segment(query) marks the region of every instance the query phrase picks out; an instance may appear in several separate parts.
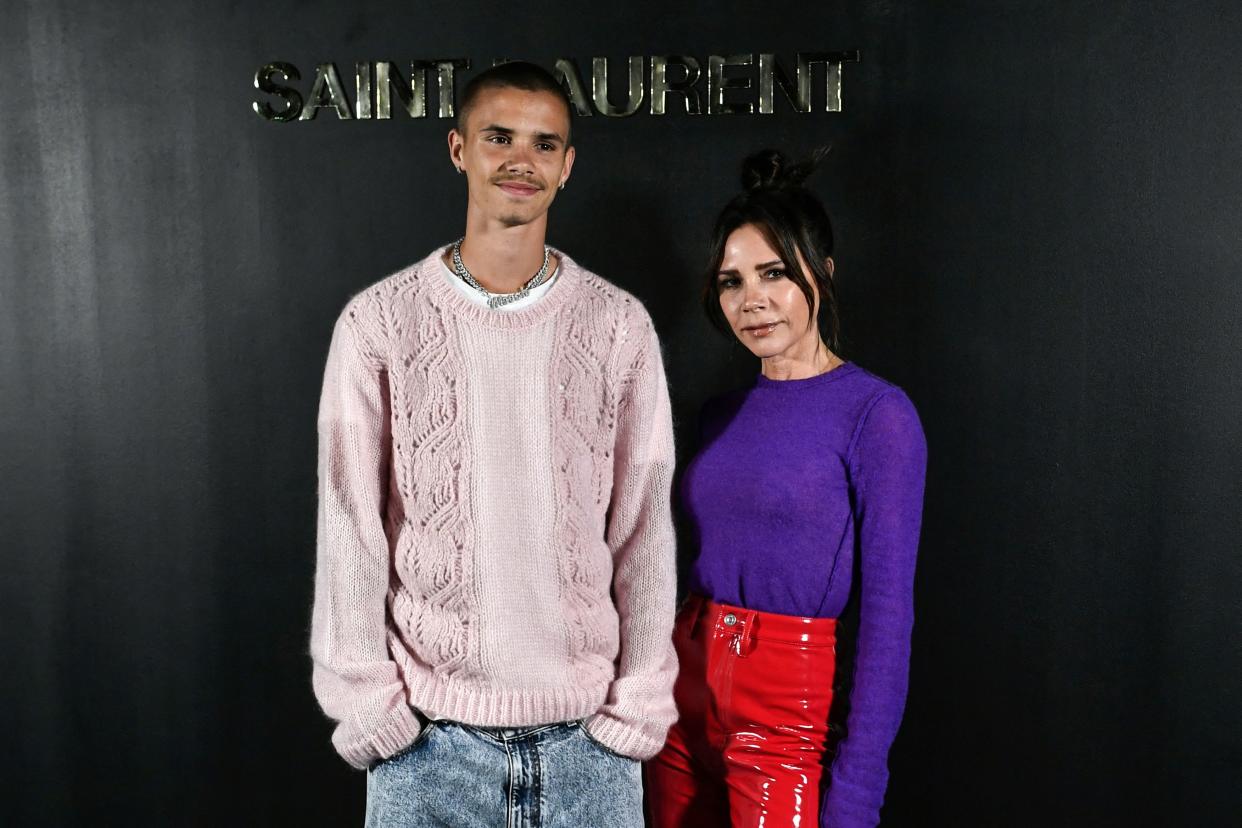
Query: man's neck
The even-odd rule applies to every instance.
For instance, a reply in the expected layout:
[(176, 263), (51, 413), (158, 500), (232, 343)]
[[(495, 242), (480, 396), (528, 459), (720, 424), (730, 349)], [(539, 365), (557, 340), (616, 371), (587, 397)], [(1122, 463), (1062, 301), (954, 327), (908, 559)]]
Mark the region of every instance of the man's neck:
[[(468, 217), (466, 234), (461, 246), (461, 257), (472, 277), (491, 293), (512, 293), (522, 288), (537, 272), (543, 263), (546, 222), (545, 217), (521, 226), (506, 226), (484, 220), (473, 221)], [(555, 262), (549, 262), (549, 270), (555, 266)], [(451, 253), (447, 262), (452, 268)]]

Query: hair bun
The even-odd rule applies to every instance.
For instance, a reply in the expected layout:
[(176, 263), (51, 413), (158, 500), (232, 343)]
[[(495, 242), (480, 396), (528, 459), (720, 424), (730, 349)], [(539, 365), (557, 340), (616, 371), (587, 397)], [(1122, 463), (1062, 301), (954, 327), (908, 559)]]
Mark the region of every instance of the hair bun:
[(800, 186), (810, 175), (831, 148), (826, 145), (816, 149), (808, 159), (798, 162), (791, 162), (783, 152), (773, 149), (765, 149), (748, 156), (742, 163), (741, 184), (746, 191), (765, 189), (777, 189)]
[(751, 190), (769, 188), (777, 186), (781, 178), (781, 174), (787, 165), (787, 160), (783, 153), (778, 150), (765, 149), (748, 156), (742, 163), (741, 183), (744, 189)]

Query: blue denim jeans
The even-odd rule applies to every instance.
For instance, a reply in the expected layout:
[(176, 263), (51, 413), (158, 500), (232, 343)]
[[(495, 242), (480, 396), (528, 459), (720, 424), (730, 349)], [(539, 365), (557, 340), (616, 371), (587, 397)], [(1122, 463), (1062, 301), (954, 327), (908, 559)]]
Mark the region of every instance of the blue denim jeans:
[(579, 722), (509, 729), (477, 728), (446, 721), (431, 721), (410, 747), (368, 770), (366, 828), (492, 828), (641, 828), (643, 822), (640, 762), (613, 753), (590, 738)]

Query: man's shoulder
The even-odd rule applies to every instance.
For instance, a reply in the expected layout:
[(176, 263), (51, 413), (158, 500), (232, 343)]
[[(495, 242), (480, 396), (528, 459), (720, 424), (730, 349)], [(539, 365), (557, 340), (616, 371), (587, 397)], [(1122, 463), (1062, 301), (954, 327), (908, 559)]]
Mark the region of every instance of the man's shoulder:
[(380, 316), (401, 312), (403, 308), (411, 308), (426, 282), (426, 272), (440, 252), (438, 248), (426, 257), (384, 277), (357, 291), (346, 304), (341, 316), (368, 322)]
[(561, 257), (565, 268), (573, 271), (581, 285), (580, 300), (586, 306), (582, 310), (603, 317), (610, 322), (630, 328), (646, 329), (653, 327), (649, 313), (639, 298), (625, 289), (581, 265), (565, 254), (557, 251)]

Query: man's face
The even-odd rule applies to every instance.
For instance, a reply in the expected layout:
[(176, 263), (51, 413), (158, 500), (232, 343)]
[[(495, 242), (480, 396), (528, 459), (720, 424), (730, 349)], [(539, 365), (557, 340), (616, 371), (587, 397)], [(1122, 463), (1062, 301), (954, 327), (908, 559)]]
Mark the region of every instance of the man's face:
[(511, 227), (526, 224), (545, 215), (560, 185), (569, 178), (575, 152), (567, 143), (570, 125), (568, 112), (562, 99), (549, 92), (534, 92), (507, 87), (484, 89), (477, 97), (468, 113), (464, 130), (453, 129), (449, 134), (450, 158), (468, 179), (469, 211), (480, 211), (484, 219)]

